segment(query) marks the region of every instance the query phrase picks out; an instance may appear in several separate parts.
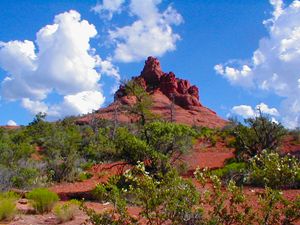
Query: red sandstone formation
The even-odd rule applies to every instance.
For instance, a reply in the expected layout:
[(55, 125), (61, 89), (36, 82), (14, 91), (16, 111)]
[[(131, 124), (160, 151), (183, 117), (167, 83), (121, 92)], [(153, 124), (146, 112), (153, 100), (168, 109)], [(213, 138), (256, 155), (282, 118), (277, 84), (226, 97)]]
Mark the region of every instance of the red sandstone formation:
[[(216, 113), (202, 105), (199, 100), (199, 91), (197, 87), (191, 85), (189, 81), (177, 78), (173, 72), (166, 73), (162, 71), (160, 64), (157, 58), (150, 57), (145, 61), (145, 65), (140, 75), (132, 78), (138, 81), (145, 90), (151, 95), (153, 102), (153, 106), (152, 111), (157, 114), (162, 118), (166, 120), (171, 120), (171, 106), (172, 104), (173, 115), (172, 117), (174, 122), (192, 125), (212, 127), (223, 127), (226, 123), (226, 121), (217, 116)], [(137, 120), (126, 113), (120, 106), (134, 104), (134, 100), (131, 96), (126, 96), (124, 86), (121, 85), (119, 89), (115, 94), (115, 101), (106, 108), (100, 109), (94, 114), (85, 116), (78, 120), (78, 123), (88, 123), (93, 118), (114, 119), (116, 116), (117, 111), (117, 120), (121, 122), (129, 122)]]

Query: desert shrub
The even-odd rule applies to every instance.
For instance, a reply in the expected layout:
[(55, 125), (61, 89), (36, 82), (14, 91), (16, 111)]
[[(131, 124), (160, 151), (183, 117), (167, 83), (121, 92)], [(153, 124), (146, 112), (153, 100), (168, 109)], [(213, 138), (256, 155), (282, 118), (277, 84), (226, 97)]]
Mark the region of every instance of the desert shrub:
[(188, 164), (186, 162), (182, 162), (178, 164), (177, 163), (175, 167), (179, 175), (183, 175), (187, 173), (189, 168)]
[(151, 156), (151, 150), (145, 141), (142, 140), (131, 133), (129, 131), (127, 128), (118, 128), (115, 139), (116, 149), (118, 149), (118, 153), (120, 158), (130, 163), (131, 164), (135, 164), (139, 161), (143, 161), (147, 159)]
[[(198, 169), (194, 173), (195, 177), (202, 186), (202, 190), (200, 193), (200, 204), (203, 208), (203, 219), (200, 224), (237, 224), (241, 225), (246, 224), (261, 224), (270, 225), (297, 224), (300, 219), (300, 198), (298, 197), (293, 200), (288, 200), (284, 198), (282, 192), (267, 187), (264, 191), (258, 194), (258, 198), (255, 202), (257, 203), (253, 209), (253, 198), (249, 199), (245, 194), (242, 187), (236, 186), (235, 181), (230, 181), (224, 188), (219, 177), (213, 174), (207, 169)], [(208, 187), (206, 183), (210, 183), (213, 185)]]
[[(99, 184), (95, 192), (99, 199), (112, 201), (114, 207), (113, 211), (118, 213), (117, 217), (111, 212), (106, 212), (99, 214), (93, 213), (88, 210), (90, 217), (94, 224), (102, 224), (98, 221), (104, 222), (102, 221), (114, 221), (114, 224), (123, 224), (129, 221), (134, 224), (134, 218), (128, 215), (127, 204), (134, 205), (141, 208), (140, 219), (148, 221), (149, 224), (162, 224), (171, 222), (173, 224), (198, 224), (201, 220), (201, 211), (196, 207), (199, 199), (197, 190), (190, 181), (188, 181), (182, 178), (173, 170), (164, 175), (159, 175), (153, 176), (147, 172), (143, 163), (139, 163), (134, 169), (126, 171), (122, 177), (116, 177), (110, 180), (109, 184)], [(126, 185), (120, 186), (120, 179), (125, 179)]]
[(259, 117), (246, 119), (245, 122), (247, 126), (240, 124), (234, 128), (234, 132), (236, 139), (235, 147), (236, 149), (235, 153), (238, 158), (242, 160), (248, 160), (261, 152), (265, 149), (276, 150), (280, 144), (281, 140), (283, 136), (286, 132), (283, 126), (270, 120), (270, 118), (260, 113)]
[(0, 193), (0, 221), (7, 221), (12, 220), (16, 213), (17, 212), (16, 207), (16, 200), (19, 198), (15, 193), (11, 192), (8, 192), (4, 193)]
[(90, 179), (93, 175), (91, 173), (85, 172), (83, 172), (78, 175), (78, 179), (76, 180), (82, 181)]
[(26, 194), (26, 198), (30, 200), (33, 207), (38, 213), (41, 213), (50, 212), (54, 206), (57, 201), (58, 203), (59, 198), (57, 194), (48, 190), (48, 189), (41, 188), (37, 188)]
[(300, 166), (299, 161), (295, 158), (291, 156), (287, 155), (285, 156), (281, 156), (277, 153), (264, 150), (261, 154), (256, 156), (250, 160), (250, 171), (248, 179), (250, 183), (257, 185), (263, 186), (267, 186), (273, 188), (288, 187), (293, 185), (299, 175), (300, 171)]
[(74, 181), (80, 171), (80, 165), (82, 160), (79, 153), (79, 149), (81, 144), (81, 136), (78, 127), (72, 125), (64, 127), (63, 125), (59, 124), (54, 124), (51, 128), (48, 134), (45, 138), (43, 149), (44, 147), (43, 153), (45, 157), (47, 168), (53, 181)]
[(71, 200), (62, 204), (58, 204), (53, 208), (53, 212), (59, 221), (62, 223), (72, 220), (73, 220), (76, 212), (79, 208), (80, 202), (76, 200)]
[(204, 142), (208, 142), (210, 143), (213, 136), (215, 135), (216, 131), (213, 129), (206, 127), (193, 127), (194, 131), (196, 132), (196, 136), (198, 139), (202, 139)]
[(6, 190), (13, 187), (18, 188), (30, 188), (35, 186), (40, 183), (39, 177), (42, 177), (41, 174), (43, 171), (42, 164), (32, 159), (32, 155), (35, 151), (33, 146), (30, 142), (30, 138), (27, 137), (24, 129), (19, 129), (15, 131), (2, 131), (0, 137), (0, 190)]
[(45, 138), (48, 134), (51, 128), (54, 124), (50, 123), (46, 121), (46, 114), (40, 112), (35, 116), (33, 120), (25, 129), (25, 131), (28, 137), (31, 137), (33, 143), (34, 143), (38, 146), (43, 146), (44, 142), (45, 142)]
[(185, 153), (192, 148), (193, 144), (194, 137), (196, 136), (196, 132), (191, 128), (185, 125), (178, 124), (166, 122), (153, 122), (145, 125), (145, 130), (147, 135), (146, 140), (149, 145), (155, 150), (167, 156), (173, 156), (174, 154), (179, 155)]
[(123, 106), (129, 113), (133, 115), (138, 117), (138, 120), (141, 126), (143, 126), (149, 121), (156, 117), (154, 115), (150, 110), (153, 103), (151, 97), (148, 93), (143, 87), (138, 80), (131, 80), (129, 81), (124, 83), (123, 86), (126, 94), (135, 98), (135, 104), (127, 106)]
[(247, 164), (243, 162), (235, 162), (227, 164), (222, 168), (220, 168), (212, 171), (212, 174), (217, 176), (227, 183), (228, 182), (231, 180), (233, 180), (238, 183), (241, 184), (243, 181), (244, 176), (247, 170)]
[(288, 133), (290, 133), (291, 136), (292, 134), (293, 140), (296, 144), (300, 143), (300, 128), (295, 128), (297, 129), (292, 130)]
[(117, 157), (115, 145), (111, 137), (110, 136), (110, 129), (108, 128), (98, 128), (96, 133), (95, 134), (91, 128), (85, 128), (83, 132), (82, 131), (83, 141), (82, 154), (85, 159), (89, 162), (93, 162), (98, 163), (102, 161), (111, 160), (116, 159)]

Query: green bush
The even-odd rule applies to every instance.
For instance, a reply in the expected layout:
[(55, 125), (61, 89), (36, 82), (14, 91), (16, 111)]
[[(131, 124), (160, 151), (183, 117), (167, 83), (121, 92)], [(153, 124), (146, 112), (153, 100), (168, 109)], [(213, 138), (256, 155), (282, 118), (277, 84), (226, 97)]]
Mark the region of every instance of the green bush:
[(181, 154), (185, 153), (192, 148), (193, 144), (194, 137), (196, 136), (196, 132), (191, 128), (185, 125), (178, 124), (166, 122), (153, 122), (145, 125), (145, 132), (146, 136), (145, 138), (148, 144), (155, 150), (167, 156), (173, 156), (174, 153)]
[[(164, 175), (153, 176), (147, 172), (143, 163), (140, 163), (131, 170), (126, 171), (123, 176), (116, 177), (112, 179), (106, 184), (99, 184), (94, 192), (98, 200), (111, 201), (115, 208), (110, 212), (104, 212), (100, 214), (93, 213), (85, 208), (85, 211), (88, 213), (93, 224), (103, 224), (108, 221), (111, 225), (113, 220), (116, 222), (112, 224), (134, 224), (134, 219), (128, 213), (128, 209), (127, 204), (133, 205), (141, 208), (140, 219), (148, 221), (148, 224), (199, 224), (202, 218), (201, 215), (201, 211), (196, 207), (199, 200), (199, 195), (192, 182), (182, 178), (173, 170)], [(125, 179), (126, 185), (120, 186), (120, 180)], [(119, 216), (115, 217), (113, 212), (116, 212)]]
[(300, 142), (300, 128), (297, 128), (293, 130), (288, 133), (292, 136), (293, 139), (293, 141), (295, 144), (299, 144)]
[(79, 171), (80, 165), (80, 160), (79, 149), (81, 145), (81, 136), (79, 130), (79, 128), (74, 125), (64, 126), (61, 124), (54, 124), (48, 133), (45, 137), (43, 154), (44, 154), (47, 165), (47, 169), (52, 177), (53, 181), (59, 181), (57, 182), (66, 181), (74, 181), (77, 177)]
[(277, 149), (281, 142), (282, 137), (285, 135), (286, 131), (282, 125), (272, 122), (270, 118), (261, 113), (258, 117), (254, 118), (250, 118), (245, 120), (246, 126), (239, 124), (234, 128), (234, 134), (236, 138), (235, 146), (236, 150), (235, 153), (237, 157), (241, 160), (247, 161), (256, 155), (261, 153), (264, 149), (275, 150)]
[(41, 188), (37, 188), (26, 194), (26, 198), (30, 200), (33, 207), (38, 213), (42, 213), (49, 212), (51, 211), (55, 204), (55, 203), (59, 201), (59, 198), (57, 194), (48, 190), (48, 189)]
[(242, 177), (243, 179), (243, 175), (246, 171), (247, 164), (243, 162), (235, 162), (228, 164), (223, 167), (212, 171), (212, 174), (215, 175), (219, 177), (223, 180), (227, 182), (231, 180), (235, 180), (237, 183), (238, 181), (242, 182), (241, 179)]
[(78, 181), (82, 181), (87, 180), (93, 177), (94, 176), (90, 173), (86, 172), (81, 172), (83, 173), (80, 173), (78, 177)]
[(272, 188), (276, 188), (293, 186), (299, 176), (300, 170), (300, 165), (298, 160), (294, 157), (288, 155), (284, 156), (280, 156), (277, 152), (269, 152), (265, 149), (261, 154), (256, 156), (250, 160), (250, 171), (248, 179), (250, 183), (255, 184), (253, 185), (267, 186)]
[(54, 207), (53, 211), (55, 215), (61, 223), (63, 223), (71, 220), (74, 219), (75, 214), (76, 212), (79, 208), (80, 202), (76, 200), (72, 200), (62, 204), (58, 204)]
[(142, 140), (135, 136), (134, 134), (130, 133), (128, 129), (124, 128), (118, 128), (115, 140), (116, 148), (118, 149), (120, 158), (126, 161), (131, 164), (135, 164), (139, 161), (143, 161), (147, 159), (151, 154), (151, 150), (145, 141)]
[(102, 161), (109, 160), (116, 158), (116, 149), (113, 141), (111, 137), (110, 136), (110, 129), (106, 128), (98, 128), (97, 132), (95, 134), (93, 131), (90, 127), (84, 129), (82, 134), (83, 138), (83, 143), (84, 145), (82, 150), (82, 154), (87, 161), (89, 162), (93, 162), (98, 163)]
[(18, 198), (18, 197), (15, 193), (11, 192), (8, 192), (0, 194), (0, 221), (8, 221), (12, 220), (16, 213), (17, 212), (16, 207), (16, 201)]

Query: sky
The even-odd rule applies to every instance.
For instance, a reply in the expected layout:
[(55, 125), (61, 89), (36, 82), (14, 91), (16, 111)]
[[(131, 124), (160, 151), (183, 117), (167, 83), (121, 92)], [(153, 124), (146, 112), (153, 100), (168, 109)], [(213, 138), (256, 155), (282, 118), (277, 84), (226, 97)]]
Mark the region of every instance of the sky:
[(199, 87), (201, 102), (224, 118), (235, 116), (241, 119), (257, 116), (257, 108), (271, 117), (274, 122), (280, 122), (289, 128), (300, 127), (300, 0), (294, 0), (175, 0), (106, 0), (100, 1), (84, 0), (26, 0), (0, 0), (0, 125), (25, 125), (32, 121), (35, 114), (46, 111), (49, 120), (56, 120), (67, 116), (84, 114), (108, 105), (113, 101), (113, 94), (121, 81), (140, 74), (145, 60), (150, 55), (159, 58), (162, 69), (166, 72), (172, 71), (179, 77), (188, 80)]

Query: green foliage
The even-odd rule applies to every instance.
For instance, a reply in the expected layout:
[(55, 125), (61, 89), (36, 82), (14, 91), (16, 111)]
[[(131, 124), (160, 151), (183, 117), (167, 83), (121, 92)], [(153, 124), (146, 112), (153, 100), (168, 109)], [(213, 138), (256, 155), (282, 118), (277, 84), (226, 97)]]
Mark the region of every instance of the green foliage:
[(242, 183), (242, 179), (247, 170), (247, 164), (243, 162), (232, 162), (234, 163), (227, 164), (222, 168), (217, 169), (212, 171), (212, 174), (217, 176), (219, 177), (226, 182), (228, 182), (231, 180), (233, 180), (239, 183)]
[[(200, 203), (203, 207), (203, 220), (201, 224), (263, 224), (267, 225), (296, 224), (300, 218), (300, 199), (299, 197), (294, 200), (290, 201), (284, 198), (281, 192), (266, 187), (263, 192), (259, 194), (257, 203), (254, 209), (251, 203), (255, 199), (248, 199), (244, 192), (242, 187), (237, 187), (234, 181), (230, 181), (225, 188), (222, 187), (221, 182), (218, 176), (214, 175), (207, 169), (197, 169), (194, 174), (196, 179), (199, 181), (202, 186), (202, 190), (200, 198)], [(212, 186), (207, 187), (207, 183), (211, 183)]]
[(258, 117), (246, 119), (245, 122), (248, 126), (244, 126), (241, 124), (237, 125), (234, 129), (234, 133), (236, 137), (236, 145), (235, 143), (236, 151), (236, 155), (239, 159), (244, 160), (248, 160), (261, 152), (265, 149), (273, 150), (277, 150), (278, 147), (283, 136), (286, 132), (283, 126), (272, 121), (266, 116), (261, 113)]
[(147, 123), (146, 122), (156, 117), (154, 115), (151, 111), (152, 101), (151, 97), (147, 92), (140, 84), (137, 80), (131, 80), (124, 84), (126, 94), (135, 98), (136, 101), (135, 104), (125, 108), (128, 110), (130, 114), (132, 114), (136, 116), (138, 116), (140, 124), (143, 126)]
[(193, 144), (194, 137), (196, 136), (196, 132), (191, 128), (187, 126), (173, 123), (165, 122), (153, 122), (146, 125), (145, 128), (147, 135), (148, 144), (154, 149), (164, 155), (169, 156), (173, 156), (175, 152), (180, 155), (186, 152), (192, 148)]
[(49, 132), (49, 131), (51, 128), (52, 124), (45, 121), (46, 117), (46, 114), (40, 113), (39, 114), (38, 113), (30, 124), (26, 127), (25, 131), (27, 134), (27, 136), (31, 137), (33, 143), (34, 143), (39, 146), (41, 146), (44, 144), (45, 140), (45, 138)]
[(78, 174), (78, 169), (80, 165), (80, 161), (79, 150), (81, 143), (81, 136), (78, 128), (74, 125), (66, 126), (66, 127), (60, 124), (53, 124), (51, 127), (47, 136), (45, 136), (45, 141), (43, 146), (44, 150), (43, 153), (46, 157), (47, 166), (47, 170), (50, 171), (53, 181), (71, 181), (75, 180)]
[(38, 176), (41, 169), (40, 164), (32, 159), (31, 156), (34, 152), (34, 147), (30, 144), (30, 139), (24, 129), (19, 129), (15, 131), (3, 130), (0, 134), (0, 189), (4, 190), (12, 187), (21, 188), (28, 188), (33, 186), (38, 185), (39, 181)]
[(300, 128), (296, 128), (296, 129), (290, 131), (289, 134), (292, 135), (294, 143), (297, 144), (299, 144), (300, 142)]
[(256, 185), (267, 186), (272, 188), (289, 187), (295, 184), (296, 179), (300, 172), (300, 164), (298, 160), (294, 157), (288, 155), (284, 156), (281, 156), (277, 153), (264, 150), (261, 154), (256, 156), (250, 160), (250, 165), (249, 182)]
[(91, 178), (93, 175), (91, 173), (85, 172), (83, 172), (78, 175), (78, 180), (81, 181), (87, 180)]
[(79, 211), (80, 202), (76, 200), (71, 200), (62, 204), (58, 204), (53, 208), (53, 212), (55, 216), (56, 216), (60, 223), (63, 223), (74, 219), (75, 214), (78, 209)]
[[(196, 179), (197, 179), (205, 190), (201, 194), (200, 201), (201, 205), (210, 207), (204, 208), (203, 224), (254, 224), (255, 214), (250, 206), (247, 201), (246, 197), (243, 192), (242, 188), (236, 186), (235, 181), (230, 181), (227, 186), (223, 190), (221, 181), (219, 177), (210, 173), (207, 169), (197, 169), (194, 174)], [(206, 188), (207, 183), (212, 183), (212, 188)]]
[(116, 149), (118, 149), (118, 153), (121, 159), (123, 159), (131, 164), (135, 164), (139, 161), (143, 161), (147, 159), (151, 154), (151, 150), (145, 141), (142, 140), (137, 137), (133, 134), (129, 132), (130, 131), (126, 128), (118, 128), (115, 139)]
[(16, 200), (19, 198), (15, 193), (11, 192), (6, 192), (4, 193), (0, 193), (0, 221), (9, 221), (13, 219), (17, 211), (16, 208)]
[[(201, 219), (201, 213), (196, 206), (198, 201), (198, 193), (192, 183), (180, 177), (173, 171), (168, 172), (167, 174), (154, 177), (147, 172), (143, 163), (139, 163), (134, 169), (126, 171), (124, 175), (125, 176), (112, 178), (109, 183), (105, 185), (103, 184), (98, 185), (95, 193), (99, 199), (112, 202), (114, 206), (113, 212), (115, 212), (119, 215), (115, 217), (114, 213), (105, 212), (100, 214), (90, 213), (90, 217), (94, 224), (102, 224), (98, 221), (104, 222), (103, 221), (115, 221), (111, 224), (123, 224), (129, 221), (134, 222), (134, 219), (128, 215), (127, 204), (138, 206), (141, 210), (139, 216), (139, 220), (145, 220), (149, 221), (149, 224), (163, 224), (170, 221), (173, 224), (197, 224)], [(119, 186), (121, 178), (126, 184), (122, 186)]]
[(87, 161), (94, 162), (98, 163), (102, 161), (115, 159), (117, 157), (116, 152), (115, 144), (110, 136), (110, 129), (108, 128), (100, 128), (96, 130), (98, 131), (94, 133), (94, 132), (89, 126), (82, 131), (82, 139), (83, 137), (82, 143), (83, 145), (82, 150), (82, 154), (83, 156)]
[(57, 201), (58, 203), (59, 199), (59, 198), (57, 194), (48, 190), (48, 189), (41, 188), (37, 188), (26, 194), (26, 198), (30, 200), (33, 208), (37, 211), (35, 212), (41, 213), (50, 212), (54, 206)]

